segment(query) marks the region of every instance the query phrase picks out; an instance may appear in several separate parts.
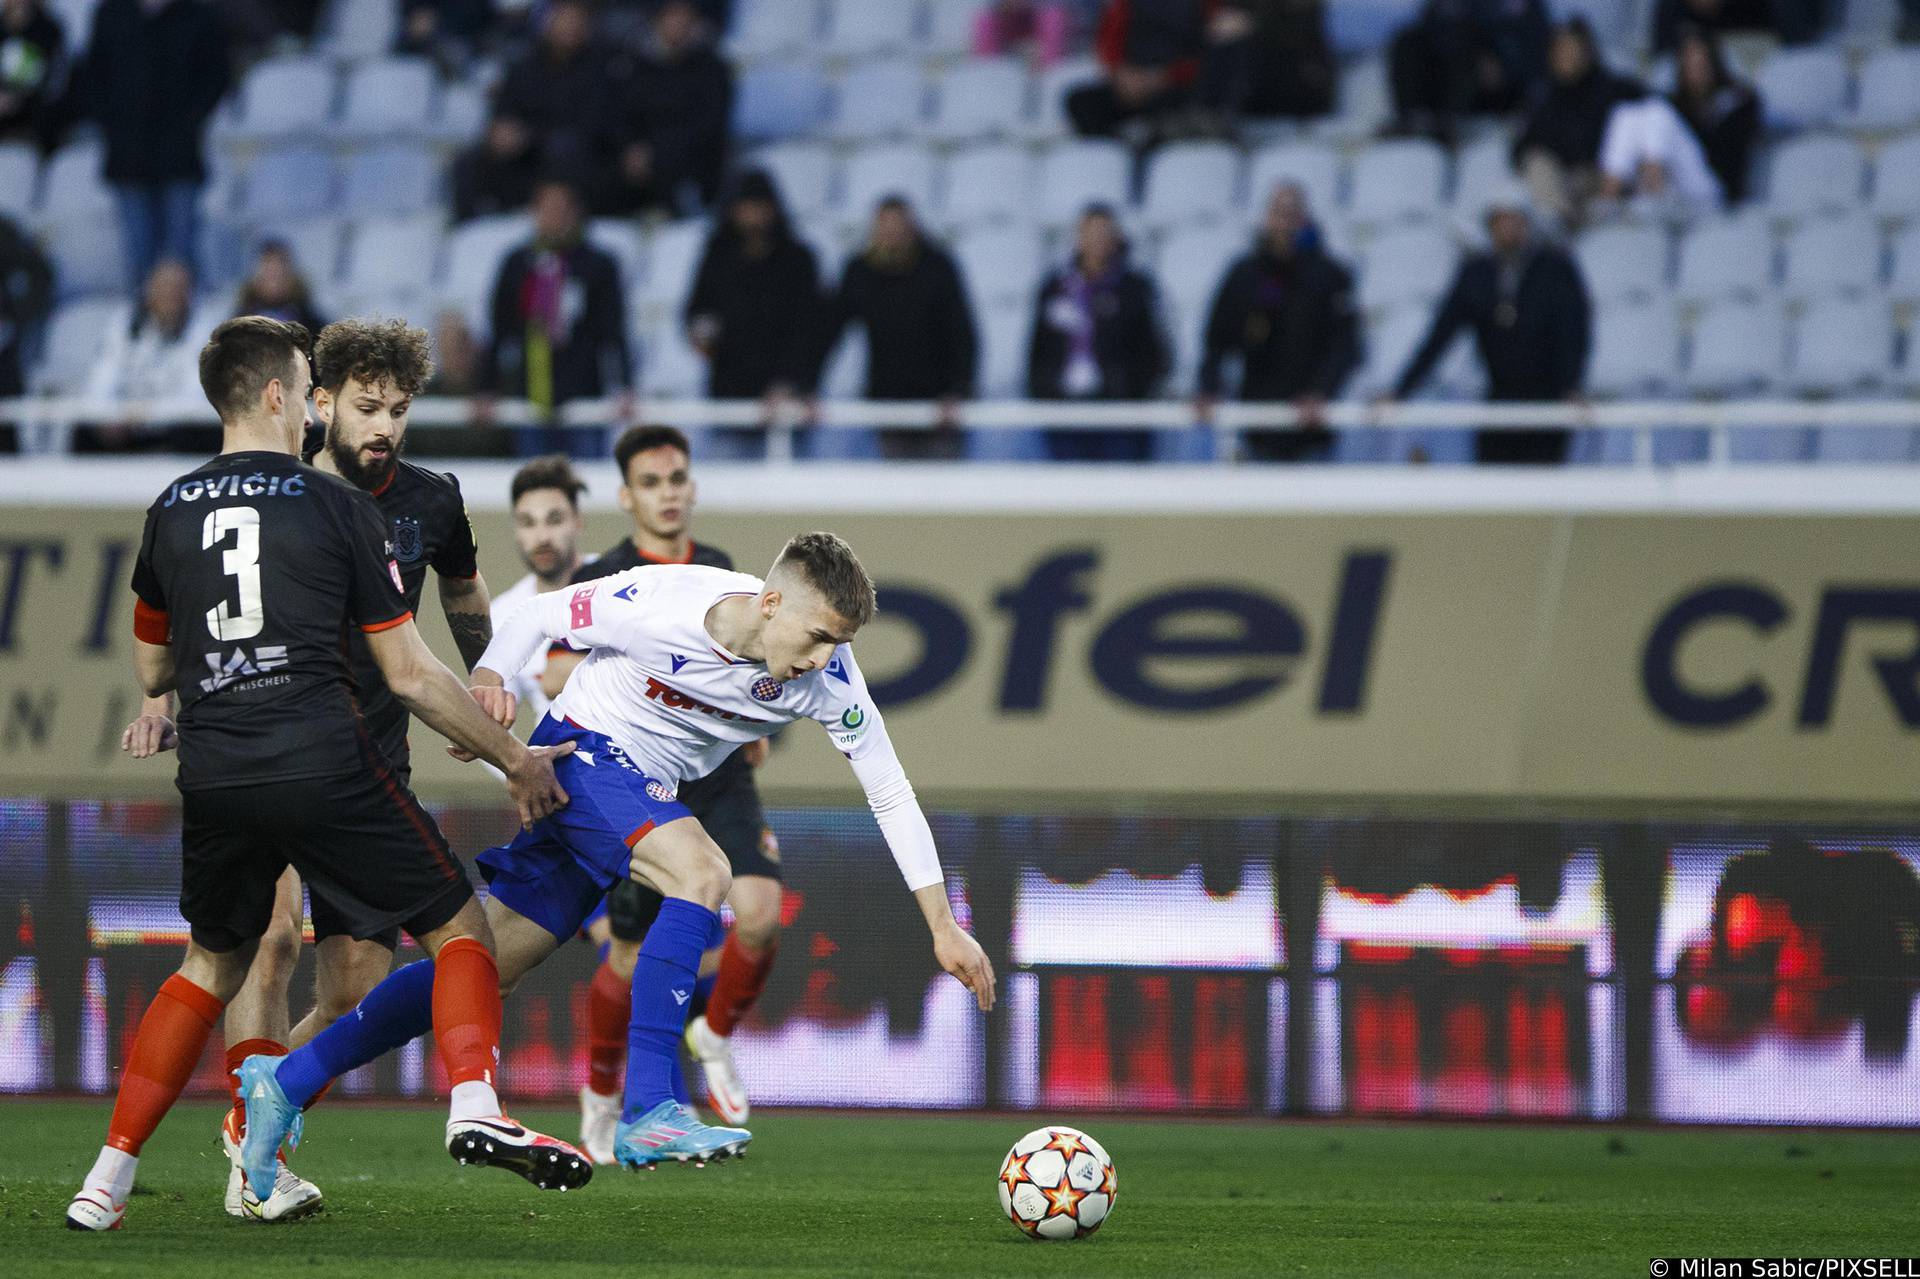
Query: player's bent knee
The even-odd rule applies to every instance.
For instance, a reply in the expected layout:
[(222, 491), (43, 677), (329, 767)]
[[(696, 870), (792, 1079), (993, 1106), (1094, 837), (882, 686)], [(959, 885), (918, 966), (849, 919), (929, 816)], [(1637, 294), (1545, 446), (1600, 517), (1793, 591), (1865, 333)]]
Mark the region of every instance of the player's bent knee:
[(290, 975), (297, 964), (301, 945), (300, 930), (283, 916), (276, 916), (259, 943), (253, 967), (266, 969), (276, 980)]

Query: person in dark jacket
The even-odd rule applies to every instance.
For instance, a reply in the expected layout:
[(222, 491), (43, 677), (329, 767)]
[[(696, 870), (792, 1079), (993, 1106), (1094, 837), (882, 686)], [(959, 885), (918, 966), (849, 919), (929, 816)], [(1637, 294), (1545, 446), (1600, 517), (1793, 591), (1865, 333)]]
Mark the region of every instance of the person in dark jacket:
[(1084, 136), (1112, 137), (1136, 123), (1147, 128), (1190, 102), (1207, 54), (1208, 5), (1205, 0), (1108, 0), (1096, 32), (1095, 50), (1105, 72), (1103, 79), (1068, 90), (1064, 107), (1077, 132)]
[(457, 75), (466, 69), (485, 43), (496, 16), (493, 0), (403, 0), (400, 29), (396, 37), (395, 52), (405, 55), (422, 56), (431, 59), (448, 75)]
[(1689, 28), (1682, 34), (1676, 51), (1677, 87), (1669, 100), (1700, 144), (1708, 165), (1720, 182), (1726, 204), (1733, 205), (1745, 199), (1754, 147), (1762, 122), (1761, 102), (1754, 89), (1735, 78), (1728, 69), (1717, 38), (1703, 28)]
[[(51, 308), (53, 293), (53, 272), (50, 264), (35, 242), (7, 217), (0, 214), (0, 400), (24, 395), (23, 359)], [(12, 424), (0, 420), (0, 452), (12, 452), (19, 446)]]
[[(536, 188), (533, 205), (535, 232), (532, 241), (512, 251), (501, 265), (490, 306), (492, 338), (479, 375), (483, 391), (527, 400), (547, 416), (570, 401), (612, 395), (627, 398), (632, 382), (623, 293), (617, 262), (585, 239), (582, 201), (577, 188), (566, 180), (548, 179)], [(581, 433), (530, 431), (520, 433), (521, 457), (576, 448), (595, 456), (604, 451)]]
[(1804, 44), (1816, 40), (1841, 7), (1832, 0), (1660, 0), (1654, 11), (1654, 41), (1656, 54), (1675, 49), (1685, 26), (1703, 27), (1717, 33), (1755, 31), (1772, 33), (1788, 44)]
[(235, 302), (234, 315), (262, 315), (285, 322), (299, 324), (311, 333), (318, 333), (327, 323), (314, 307), (308, 283), (299, 270), (290, 246), (283, 240), (269, 239), (260, 244), (254, 269), (241, 287)]
[[(1408, 397), (1422, 384), (1461, 329), (1472, 328), (1488, 380), (1487, 396), (1490, 402), (1553, 402), (1580, 399), (1591, 347), (1591, 300), (1577, 263), (1563, 249), (1536, 241), (1525, 199), (1518, 192), (1496, 196), (1488, 205), (1487, 222), (1492, 251), (1468, 256), (1436, 310), (1430, 330), (1401, 375), (1389, 401)], [(1487, 463), (1554, 463), (1564, 461), (1570, 432), (1553, 430), (1481, 431), (1476, 440), (1476, 460)]]
[(509, 65), (494, 98), (496, 111), (527, 123), (547, 163), (583, 173), (606, 148), (615, 84), (613, 65), (595, 30), (593, 14), (585, 0), (556, 0), (547, 7), (537, 46)]
[(1212, 96), (1231, 116), (1304, 118), (1325, 115), (1332, 109), (1338, 68), (1326, 34), (1324, 0), (1229, 0), (1216, 10), (1209, 27), (1213, 47), (1202, 75), (1203, 95)]
[(1236, 357), (1240, 364), (1239, 399), (1246, 402), (1291, 402), (1303, 418), (1303, 429), (1247, 431), (1244, 440), (1249, 456), (1262, 461), (1298, 461), (1323, 459), (1333, 441), (1321, 418), (1326, 402), (1337, 397), (1361, 359), (1361, 345), (1351, 271), (1324, 251), (1303, 189), (1285, 182), (1273, 191), (1255, 249), (1229, 267), (1216, 292), (1206, 324), (1204, 353), (1199, 373), (1199, 416), (1205, 421), (1224, 386), (1224, 366)]
[(457, 154), (452, 167), (452, 188), (455, 221), (464, 221), (477, 217), (519, 212), (530, 203), (534, 187), (544, 171), (542, 154), (533, 130), (522, 120), (504, 110), (496, 109), (481, 140)]
[(727, 155), (734, 90), (732, 68), (715, 53), (697, 9), (689, 0), (667, 0), (653, 15), (650, 40), (622, 90), (614, 124), (613, 157), (600, 211), (610, 215), (626, 215), (654, 207), (672, 216), (705, 209), (717, 198)]
[(807, 385), (823, 308), (816, 255), (794, 232), (774, 183), (763, 171), (749, 171), (738, 180), (706, 244), (683, 315), (689, 343), (709, 361), (708, 396), (717, 399), (767, 399), (770, 416), (775, 401), (797, 394)]
[(938, 400), (942, 406), (937, 431), (884, 430), (879, 434), (883, 451), (891, 457), (953, 457), (959, 453), (958, 406), (973, 393), (978, 349), (976, 325), (958, 267), (949, 254), (923, 234), (906, 199), (897, 195), (884, 198), (876, 207), (866, 248), (848, 262), (826, 312), (815, 370), (823, 370), (848, 325), (859, 324), (865, 328), (868, 354), (864, 397), (875, 400)]
[(67, 61), (64, 27), (39, 0), (0, 0), (0, 141), (28, 141), (44, 149), (52, 143), (55, 123), (54, 110), (66, 81)]
[[(1171, 367), (1171, 353), (1160, 323), (1157, 289), (1152, 279), (1129, 264), (1128, 246), (1111, 207), (1095, 203), (1081, 213), (1072, 262), (1047, 276), (1036, 295), (1028, 355), (1028, 392), (1031, 398), (1053, 400), (1144, 400), (1154, 397)], [(1047, 448), (1055, 460), (1147, 461), (1152, 454), (1152, 435), (1146, 431), (1096, 432), (1059, 429), (1046, 432)]]
[(128, 293), (139, 294), (157, 261), (171, 258), (192, 267), (197, 262), (198, 196), (207, 175), (202, 151), (205, 125), (231, 84), (225, 27), (217, 13), (202, 0), (103, 0), (95, 15), (80, 91), (105, 136), (104, 178), (114, 192), (122, 232)]
[(1548, 51), (1548, 78), (1528, 113), (1513, 150), (1515, 168), (1525, 177), (1537, 209), (1558, 219), (1564, 228), (1575, 230), (1585, 221), (1589, 205), (1600, 189), (1599, 152), (1609, 116), (1616, 105), (1642, 97), (1646, 91), (1633, 80), (1613, 74), (1605, 64), (1589, 23), (1576, 17), (1556, 27)]
[(1544, 73), (1549, 22), (1543, 0), (1428, 0), (1418, 18), (1394, 37), (1388, 53), (1397, 132), (1429, 136), (1451, 144), (1460, 114), (1509, 112), (1525, 101)]

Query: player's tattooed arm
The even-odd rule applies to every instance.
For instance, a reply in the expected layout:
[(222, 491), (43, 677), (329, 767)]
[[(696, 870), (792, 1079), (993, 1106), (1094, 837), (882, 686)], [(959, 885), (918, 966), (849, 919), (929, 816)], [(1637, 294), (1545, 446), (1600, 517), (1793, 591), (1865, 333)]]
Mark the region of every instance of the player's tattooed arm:
[(471, 672), (487, 648), (493, 636), (489, 594), (483, 577), (477, 573), (471, 578), (439, 576), (438, 581), (443, 611), (464, 665)]

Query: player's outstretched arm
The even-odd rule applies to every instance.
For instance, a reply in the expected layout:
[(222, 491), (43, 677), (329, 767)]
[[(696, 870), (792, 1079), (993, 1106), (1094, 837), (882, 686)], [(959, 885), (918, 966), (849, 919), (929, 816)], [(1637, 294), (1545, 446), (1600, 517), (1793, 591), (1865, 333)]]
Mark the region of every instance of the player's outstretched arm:
[(173, 698), (170, 692), (157, 697), (148, 697), (143, 703), (139, 716), (129, 724), (123, 732), (121, 749), (136, 759), (145, 759), (177, 748), (178, 742), (177, 728), (173, 719)]
[(437, 579), (442, 610), (462, 660), (469, 671), (477, 664), (491, 642), (493, 632), (490, 595), (483, 577), (477, 572), (470, 577), (439, 575)]
[(367, 635), (371, 651), (389, 687), (412, 712), (455, 745), (497, 766), (504, 773), (523, 824), (528, 826), (565, 804), (569, 798), (554, 777), (551, 757), (571, 753), (571, 742), (556, 748), (527, 748), (491, 717), (455, 675), (431, 653), (411, 620)]

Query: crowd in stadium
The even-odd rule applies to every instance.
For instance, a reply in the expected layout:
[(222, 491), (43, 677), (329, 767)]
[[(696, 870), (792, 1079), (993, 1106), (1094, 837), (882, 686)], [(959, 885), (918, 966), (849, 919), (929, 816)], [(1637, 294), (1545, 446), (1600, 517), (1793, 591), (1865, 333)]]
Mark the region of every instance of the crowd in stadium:
[[(494, 399), (530, 400), (541, 412), (578, 400), (700, 393), (806, 412), (820, 395), (940, 402), (948, 426), (971, 397), (1114, 401), (1191, 397), (1200, 423), (1222, 397), (1295, 404), (1303, 429), (1248, 433), (1248, 456), (1278, 462), (1355, 456), (1320, 420), (1330, 400), (1430, 395), (1538, 402), (1663, 392), (1854, 394), (1906, 386), (1901, 302), (1920, 295), (1920, 134), (1920, 49), (1920, 0), (623, 0), (5, 0), (0, 6), (0, 397), (31, 391), (122, 401), (192, 398), (197, 347), (226, 314), (255, 311), (316, 326), (330, 315), (379, 309), (431, 327), (439, 366), (432, 393), (473, 397), (473, 430), (435, 450), (521, 452), (594, 439), (496, 428)], [(1178, 432), (818, 431), (819, 455), (1143, 460), (1194, 455)], [(81, 452), (198, 447), (206, 429), (139, 421), (84, 425), (70, 439)], [(1564, 461), (1568, 432), (1483, 433), (1480, 461)], [(757, 432), (733, 431), (714, 443), (751, 456)]]

